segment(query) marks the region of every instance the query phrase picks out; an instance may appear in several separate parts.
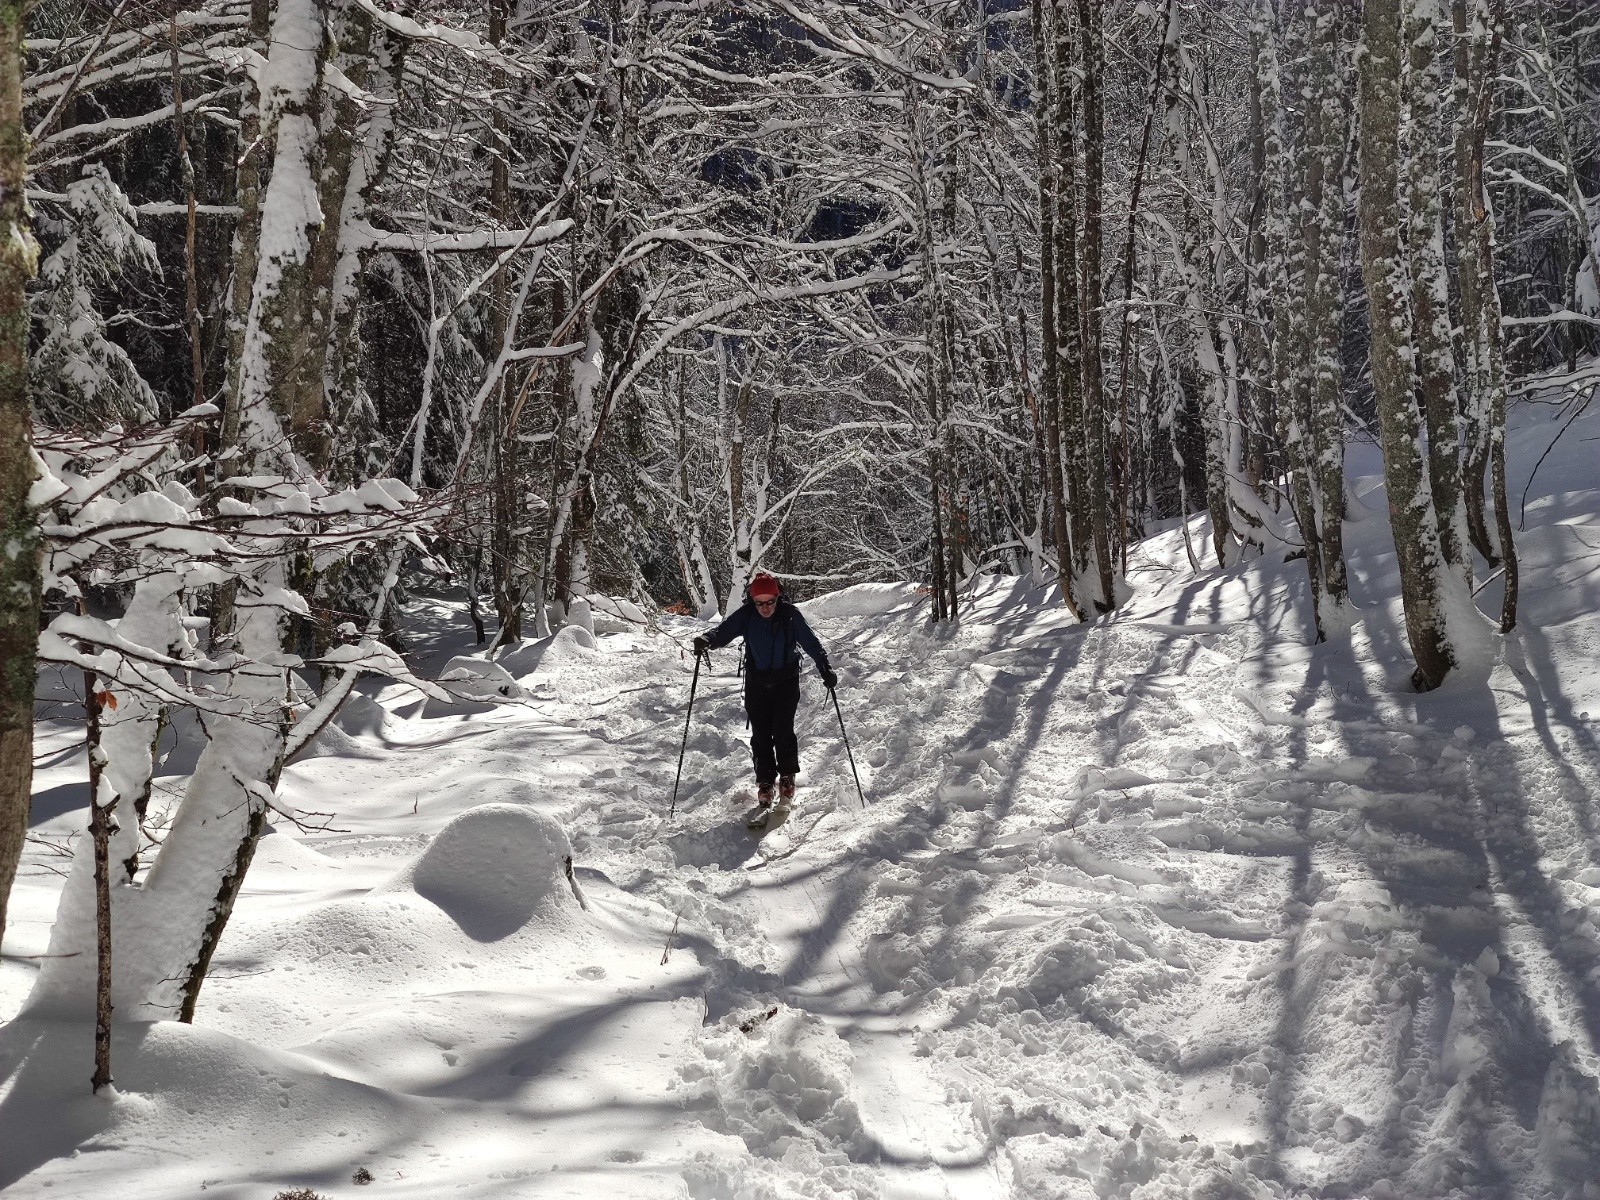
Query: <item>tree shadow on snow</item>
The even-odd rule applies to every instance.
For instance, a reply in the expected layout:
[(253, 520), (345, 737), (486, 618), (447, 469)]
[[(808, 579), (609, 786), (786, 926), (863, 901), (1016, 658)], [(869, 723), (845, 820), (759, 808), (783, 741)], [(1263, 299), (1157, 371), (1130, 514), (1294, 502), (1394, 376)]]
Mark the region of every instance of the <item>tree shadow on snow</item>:
[[(1531, 796), (1501, 735), (1499, 706), (1488, 686), (1461, 681), (1446, 692), (1415, 699), (1416, 723), (1377, 724), (1370, 719), (1377, 698), (1365, 693), (1347, 644), (1318, 647), (1296, 699), (1288, 752), (1292, 765), (1308, 764), (1308, 711), (1333, 679), (1342, 679), (1336, 710), (1352, 719), (1318, 722), (1317, 729), (1341, 737), (1347, 755), (1370, 755), (1377, 763), (1362, 783), (1367, 796), (1341, 845), (1322, 843), (1303, 788), (1294, 805), (1302, 845), (1293, 858), (1277, 1043), (1285, 1058), (1267, 1090), (1272, 1156), (1281, 1176), (1305, 1173), (1289, 1169), (1290, 1150), (1308, 1140), (1293, 1128), (1296, 1110), (1326, 1094), (1326, 1082), (1303, 1069), (1310, 1030), (1330, 1015), (1326, 1005), (1350, 986), (1335, 981), (1362, 968), (1350, 951), (1307, 943), (1318, 891), (1310, 886), (1317, 856), (1329, 856), (1330, 871), (1349, 855), (1382, 887), (1393, 911), (1378, 927), (1354, 929), (1357, 944), (1366, 944), (1373, 991), (1395, 1015), (1378, 1050), (1390, 1065), (1389, 1094), (1381, 1119), (1360, 1135), (1372, 1149), (1347, 1176), (1324, 1181), (1323, 1195), (1358, 1195), (1384, 1179), (1434, 1193), (1462, 1187), (1499, 1194), (1526, 1172), (1525, 1149), (1492, 1134), (1509, 1120), (1533, 1137), (1549, 1072), (1573, 1056), (1554, 1039), (1538, 997), (1551, 989), (1531, 971), (1507, 921), (1523, 916), (1555, 967), (1591, 1042), (1600, 1037), (1600, 991), (1594, 945), (1569, 936), (1574, 919), (1557, 886), (1543, 873)], [(1594, 1168), (1594, 1128), (1541, 1131), (1548, 1167), (1575, 1180)], [(1558, 763), (1557, 745), (1540, 707), (1549, 708), (1536, 680), (1521, 672), (1546, 750)], [(1478, 736), (1463, 748), (1455, 731), (1464, 724)], [(1406, 740), (1413, 753), (1387, 753), (1395, 739)], [(1440, 759), (1431, 774), (1420, 766), (1423, 755)], [(1329, 1165), (1357, 1160), (1330, 1154)], [(1579, 1110), (1577, 1124), (1594, 1120)]]
[(93, 1026), (87, 1023), (17, 1019), (0, 1028), (0, 1079), (11, 1083), (0, 1100), (0, 1193), (49, 1161), (69, 1156), (84, 1142), (106, 1129), (113, 1121), (112, 1107), (91, 1094), (90, 1077), (93, 1070)]

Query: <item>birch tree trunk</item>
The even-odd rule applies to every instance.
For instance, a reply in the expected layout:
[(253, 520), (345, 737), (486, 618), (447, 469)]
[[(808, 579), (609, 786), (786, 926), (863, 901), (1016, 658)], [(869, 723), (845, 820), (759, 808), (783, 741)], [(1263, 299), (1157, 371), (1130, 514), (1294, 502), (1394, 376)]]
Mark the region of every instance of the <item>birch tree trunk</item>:
[[(1263, 171), (1267, 188), (1265, 227), (1264, 298), (1258, 306), (1270, 319), (1267, 372), (1275, 398), (1276, 425), (1288, 467), (1291, 506), (1302, 536), (1312, 597), (1315, 637), (1320, 643), (1329, 635), (1323, 620), (1323, 557), (1321, 528), (1314, 496), (1314, 455), (1299, 351), (1304, 342), (1296, 316), (1305, 275), (1295, 273), (1296, 259), (1289, 233), (1294, 213), (1299, 209), (1294, 156), (1288, 144), (1287, 125), (1283, 109), (1282, 62), (1277, 51), (1277, 37), (1270, 0), (1257, 0), (1254, 17), (1263, 143)], [(1313, 250), (1302, 234), (1298, 242), (1308, 262)], [(1295, 42), (1286, 37), (1286, 58), (1295, 54)], [(1296, 34), (1300, 24), (1291, 16), (1289, 29)]]
[(0, 229), (5, 235), (0, 241), (0, 544), (7, 551), (0, 554), (0, 937), (4, 933), (7, 904), (26, 836), (30, 807), (33, 751), (33, 717), (41, 580), (39, 529), (29, 495), (36, 476), (31, 441), (32, 420), (27, 388), (28, 315), (26, 288), (35, 271), (38, 251), (31, 232), (24, 191), (27, 146), (22, 109), (23, 44), (26, 6), (21, 0), (0, 0)]
[[(745, 497), (745, 458), (749, 417), (755, 375), (761, 364), (760, 352), (740, 380), (735, 392), (728, 443), (727, 474), (728, 515), (731, 539), (730, 554), (730, 583), (724, 611), (732, 612), (742, 601), (744, 590), (754, 572), (751, 521)], [(716, 345), (719, 362), (719, 387), (725, 387), (726, 347), (718, 334)]]
[(373, 200), (390, 167), (405, 58), (403, 42), (383, 26), (372, 27), (369, 17), (367, 52), (362, 61), (363, 86), (376, 101), (368, 105), (357, 151), (352, 157), (339, 212), (337, 261), (334, 266), (324, 388), (337, 445), (332, 468), (336, 477), (351, 479), (358, 470), (378, 470), (373, 460), (373, 445), (377, 438), (377, 417), (365, 388), (361, 370), (362, 338), (362, 272), (364, 256), (364, 226), (370, 219)]
[[(339, 286), (354, 288), (354, 277), (341, 278), (341, 243), (348, 245), (354, 231), (346, 232), (345, 222), (363, 215), (348, 201), (361, 145), (362, 106), (344, 90), (326, 89), (320, 97), (318, 117), (318, 221), (311, 231), (303, 328), (298, 331), (302, 345), (295, 347), (289, 408), (293, 442), (315, 472), (324, 473), (332, 463), (334, 434), (330, 421), (329, 366), (333, 356), (335, 310), (347, 321), (354, 306), (335, 289)], [(337, 49), (331, 64), (355, 87), (365, 89), (372, 75), (369, 49), (372, 38), (372, 18), (351, 0), (333, 0), (328, 13), (329, 35)]]
[(1342, 273), (1347, 212), (1346, 199), (1350, 114), (1342, 51), (1343, 7), (1335, 5), (1315, 9), (1309, 65), (1311, 96), (1316, 109), (1311, 126), (1315, 139), (1309, 151), (1317, 163), (1315, 186), (1308, 186), (1308, 203), (1302, 228), (1306, 252), (1306, 305), (1311, 377), (1309, 432), (1315, 457), (1308, 467), (1311, 473), (1318, 525), (1324, 605), (1320, 623), (1324, 631), (1346, 628), (1350, 622), (1348, 577), (1343, 548), (1345, 448), (1342, 359), (1344, 305)]
[(1138, 440), (1148, 435), (1146, 422), (1131, 422), (1129, 408), (1130, 382), (1138, 363), (1130, 345), (1137, 242), (1141, 199), (1158, 105), (1166, 89), (1163, 75), (1168, 50), (1176, 40), (1178, 27), (1175, 0), (1168, 0), (1161, 24), (1163, 38), (1156, 52), (1151, 93), (1142, 126), (1129, 202), (1128, 227), (1122, 266), (1124, 280), (1119, 345), (1119, 434), (1112, 463), (1113, 489), (1117, 510), (1120, 571), (1126, 575), (1128, 543), (1143, 535), (1145, 517), (1152, 507), (1142, 498), (1135, 504), (1133, 480), (1141, 480), (1148, 488), (1153, 478)]
[[(241, 105), (235, 185), (235, 195), (240, 214), (235, 225), (232, 247), (233, 275), (229, 294), (227, 322), (228, 372), (221, 437), (223, 448), (231, 448), (238, 443), (240, 412), (240, 373), (244, 358), (244, 338), (252, 301), (260, 246), (262, 162), (272, 151), (262, 137), (262, 100), (259, 90), (254, 94), (247, 93)], [(271, 0), (250, 0), (249, 44), (265, 57), (271, 23)]]
[(677, 373), (675, 443), (677, 460), (675, 476), (679, 506), (674, 531), (681, 575), (690, 606), (699, 616), (708, 617), (707, 605), (715, 612), (717, 604), (716, 587), (706, 554), (700, 521), (690, 480), (687, 397), (685, 382), (687, 367), (680, 361)]
[[(1489, 348), (1483, 336), (1484, 292), (1486, 283), (1481, 274), (1482, 256), (1476, 244), (1476, 200), (1471, 189), (1482, 145), (1477, 118), (1477, 100), (1484, 86), (1484, 53), (1486, 44), (1473, 0), (1452, 0), (1452, 22), (1454, 39), (1453, 126), (1455, 177), (1453, 214), (1457, 246), (1457, 283), (1462, 317), (1465, 390), (1463, 401), (1464, 452), (1463, 475), (1463, 505), (1471, 543), (1492, 568), (1500, 565), (1499, 541), (1488, 520), (1484, 487), (1491, 451), (1487, 381)], [(1501, 336), (1497, 324), (1493, 337), (1497, 342)]]
[(1092, 566), (1093, 536), (1086, 478), (1088, 467), (1086, 417), (1083, 386), (1083, 335), (1077, 205), (1076, 120), (1071, 84), (1077, 70), (1074, 41), (1065, 11), (1057, 11), (1052, 25), (1050, 118), (1053, 197), (1052, 213), (1054, 317), (1057, 365), (1055, 402), (1058, 413), (1067, 515), (1068, 554), (1061, 565), (1074, 598), (1073, 609), (1082, 620), (1097, 612), (1096, 585), (1089, 582)]
[(1504, 447), (1508, 388), (1501, 306), (1495, 271), (1496, 249), (1495, 219), (1488, 203), (1483, 174), (1490, 94), (1502, 31), (1490, 28), (1492, 18), (1481, 0), (1475, 0), (1469, 25), (1466, 0), (1455, 0), (1451, 16), (1457, 43), (1457, 123), (1455, 134), (1457, 165), (1457, 240), (1460, 265), (1462, 322), (1470, 367), (1468, 461), (1468, 514), (1471, 518), (1475, 490), (1478, 527), (1473, 530), (1475, 545), (1491, 543), (1481, 501), (1484, 467), (1491, 473), (1496, 521), (1493, 543), (1505, 572), (1500, 629), (1506, 633), (1515, 627), (1519, 590), (1519, 570), (1509, 512)]
[(1407, 85), (1410, 113), (1407, 128), (1409, 203), (1408, 248), (1412, 257), (1415, 357), (1428, 435), (1429, 476), (1444, 559), (1470, 587), (1471, 569), (1461, 479), (1459, 410), (1446, 270), (1442, 203), (1438, 169), (1443, 81), (1439, 63), (1437, 32), (1445, 16), (1438, 0), (1405, 0), (1404, 31), (1409, 54)]
[(1398, 559), (1407, 633), (1417, 666), (1412, 678), (1418, 690), (1437, 688), (1457, 662), (1448, 634), (1441, 577), (1445, 567), (1423, 445), (1423, 423), (1416, 399), (1416, 379), (1412, 364), (1413, 328), (1410, 301), (1412, 290), (1408, 261), (1400, 239), (1401, 29), (1400, 0), (1367, 0), (1364, 11), (1365, 49), (1360, 61), (1360, 225), (1363, 274), (1369, 296), (1372, 375), (1377, 399), (1391, 521)]
[[(242, 712), (213, 719), (206, 747), (144, 890), (159, 899), (150, 907), (178, 925), (159, 944), (170, 960), (155, 954), (146, 1001), (156, 1013), (191, 1021), (208, 965), (229, 919), (265, 823), (268, 799), (282, 769), (289, 696), (288, 671), (264, 665), (281, 659), (288, 586), (284, 559), (271, 556), (256, 579), (242, 580), (235, 601), (235, 641), (247, 661), (257, 665), (234, 672), (228, 689)], [(239, 445), (248, 469), (299, 476), (303, 459), (315, 456), (323, 413), (294, 388), (307, 345), (312, 248), (323, 220), (316, 185), (319, 175), (317, 115), (327, 48), (326, 13), (321, 0), (278, 0), (272, 27), (270, 55), (262, 73), (263, 114), (273, 141), (273, 170), (262, 200), (257, 269), (240, 350), (238, 410)], [(296, 434), (305, 434), (310, 444), (296, 444)]]

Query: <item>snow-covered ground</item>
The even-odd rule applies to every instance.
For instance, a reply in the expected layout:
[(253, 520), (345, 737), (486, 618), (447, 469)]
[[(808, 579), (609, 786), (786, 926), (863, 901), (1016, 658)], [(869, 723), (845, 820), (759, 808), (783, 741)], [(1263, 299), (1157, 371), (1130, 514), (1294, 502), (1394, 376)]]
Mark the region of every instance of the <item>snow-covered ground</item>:
[[(859, 807), (833, 712), (813, 675), (803, 689), (803, 788), (792, 820), (762, 840), (746, 832), (747, 761), (733, 650), (701, 679), (676, 818), (667, 813), (689, 682), (691, 621), (589, 637), (572, 629), (505, 660), (528, 693), (522, 705), (443, 708), (393, 686), (355, 700), (316, 752), (285, 773), (285, 800), (331, 819), (311, 832), (281, 821), (264, 840), (192, 1025), (123, 1027), (114, 1043), (115, 1096), (90, 1098), (90, 1029), (21, 1017), (0, 1028), (0, 1186), (8, 1197), (261, 1200), (303, 1186), (333, 1197), (1019, 1197), (1600, 1197), (1600, 812), (1600, 484), (1596, 413), (1575, 424), (1540, 469), (1525, 510), (1522, 623), (1489, 673), (1463, 673), (1437, 694), (1412, 694), (1376, 457), (1357, 449), (1349, 549), (1360, 620), (1348, 641), (1311, 648), (1302, 563), (1191, 573), (1177, 529), (1140, 547), (1131, 603), (1109, 620), (1081, 628), (1023, 580), (985, 580), (956, 630), (928, 630), (925, 599), (906, 586), (857, 586), (806, 606), (843, 677), (839, 694), (869, 806)], [(15, 896), (0, 974), (0, 1018), (19, 1011), (47, 942), (60, 861), (34, 845)], [(58, 840), (83, 822), (70, 714), (42, 722), (35, 833)], [(465, 618), (441, 600), (409, 613), (427, 663), (470, 649)], [(1523, 410), (1513, 452), (1515, 492), (1556, 430), (1547, 410)]]

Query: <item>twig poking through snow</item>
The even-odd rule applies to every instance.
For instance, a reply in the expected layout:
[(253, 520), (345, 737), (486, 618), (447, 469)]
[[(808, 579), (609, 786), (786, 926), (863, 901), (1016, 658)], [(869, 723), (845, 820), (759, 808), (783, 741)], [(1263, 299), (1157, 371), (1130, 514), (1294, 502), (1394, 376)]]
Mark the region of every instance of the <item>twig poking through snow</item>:
[(668, 936), (660, 962), (663, 966), (668, 964), (674, 939), (678, 931), (681, 920), (681, 914), (678, 914), (675, 918), (674, 924)]

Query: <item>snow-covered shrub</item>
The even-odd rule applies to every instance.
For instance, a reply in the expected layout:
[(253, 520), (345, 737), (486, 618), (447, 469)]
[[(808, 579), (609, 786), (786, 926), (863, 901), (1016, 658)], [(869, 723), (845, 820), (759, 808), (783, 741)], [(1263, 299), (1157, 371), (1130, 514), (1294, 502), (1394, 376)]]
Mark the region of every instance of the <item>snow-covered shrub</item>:
[(51, 425), (66, 426), (100, 425), (110, 420), (136, 424), (154, 418), (157, 400), (125, 349), (109, 338), (109, 330), (116, 317), (108, 318), (102, 308), (115, 302), (116, 287), (129, 275), (161, 274), (154, 244), (137, 230), (138, 214), (103, 166), (90, 164), (57, 202), (41, 204), (35, 221), (42, 241), (53, 248), (41, 262), (37, 288), (30, 306), (38, 340), (30, 361), (30, 390), (40, 417)]

